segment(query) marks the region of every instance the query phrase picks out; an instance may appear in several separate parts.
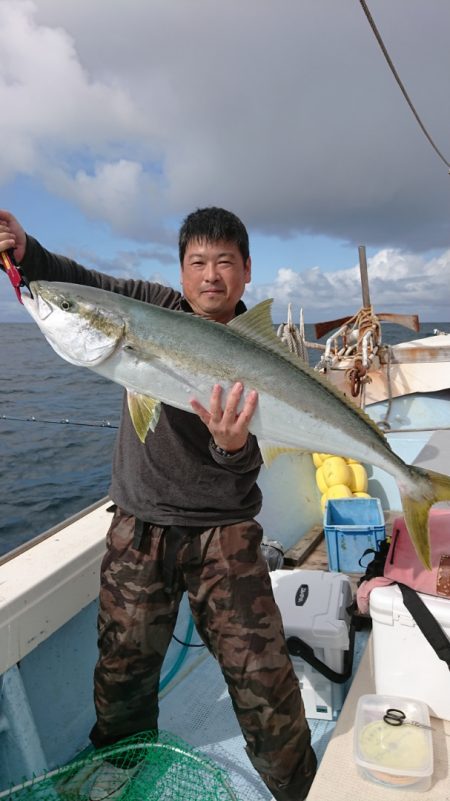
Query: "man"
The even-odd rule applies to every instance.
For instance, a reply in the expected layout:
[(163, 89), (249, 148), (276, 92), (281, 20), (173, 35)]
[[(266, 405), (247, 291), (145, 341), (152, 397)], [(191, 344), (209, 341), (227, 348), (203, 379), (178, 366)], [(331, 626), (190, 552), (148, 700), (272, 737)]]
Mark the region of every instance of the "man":
[[(99, 622), (99, 657), (93, 682), (97, 721), (90, 734), (94, 747), (103, 747), (140, 731), (158, 728), (158, 689), (161, 667), (172, 636), (182, 595), (186, 590), (199, 635), (221, 666), (244, 738), (248, 756), (277, 801), (303, 801), (314, 778), (316, 763), (298, 684), (285, 644), (280, 614), (273, 598), (267, 565), (259, 549), (263, 531), (255, 519), (262, 505), (257, 479), (262, 460), (256, 439), (248, 430), (257, 402), (257, 393), (237, 383), (224, 398), (220, 385), (213, 388), (209, 409), (192, 399), (194, 415), (163, 404), (158, 426), (142, 446), (135, 433), (125, 401), (114, 454), (110, 495), (117, 507), (107, 537), (107, 552), (102, 562)], [(190, 312), (224, 324), (246, 309), (241, 298), (252, 273), (248, 237), (244, 224), (230, 211), (214, 207), (196, 210), (184, 220), (179, 236), (182, 294), (170, 288), (139, 280), (121, 280), (84, 268), (69, 259), (50, 253), (24, 231), (12, 214), (0, 210), (0, 250), (11, 249), (29, 281), (38, 278), (92, 285), (182, 312)], [(128, 773), (106, 762), (91, 791), (91, 801), (111, 800), (128, 779)]]

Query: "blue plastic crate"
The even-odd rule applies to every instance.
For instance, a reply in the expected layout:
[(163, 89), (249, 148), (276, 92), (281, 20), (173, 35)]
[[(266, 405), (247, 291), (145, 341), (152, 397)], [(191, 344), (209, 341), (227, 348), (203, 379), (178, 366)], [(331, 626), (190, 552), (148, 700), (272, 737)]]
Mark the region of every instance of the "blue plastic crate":
[(369, 548), (379, 550), (380, 543), (386, 538), (386, 531), (383, 512), (381, 506), (380, 500), (376, 498), (365, 499), (361, 498), (345, 498), (341, 499), (328, 500), (324, 512), (324, 529), (328, 555), (329, 569), (335, 571), (357, 573), (364, 573), (367, 565), (373, 557), (369, 555), (366, 559), (361, 560), (364, 551)]

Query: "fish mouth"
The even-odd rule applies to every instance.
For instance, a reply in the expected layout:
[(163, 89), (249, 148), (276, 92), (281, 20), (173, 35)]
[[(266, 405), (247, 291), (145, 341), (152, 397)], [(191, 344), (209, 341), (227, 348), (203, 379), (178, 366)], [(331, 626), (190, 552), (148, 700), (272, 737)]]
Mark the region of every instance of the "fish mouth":
[[(23, 303), (26, 309), (32, 318), (44, 334), (47, 340), (55, 352), (61, 357), (68, 361), (66, 356), (59, 347), (57, 341), (45, 327), (43, 324), (50, 316), (53, 312), (53, 308), (48, 302), (43, 299), (37, 290), (38, 285), (33, 287), (33, 297), (25, 296), (22, 297)], [(70, 360), (75, 366), (80, 366), (79, 362), (74, 360)]]
[(30, 287), (32, 292), (32, 296), (24, 295), (22, 296), (23, 304), (30, 315), (37, 324), (38, 326), (42, 328), (42, 323), (45, 323), (54, 311), (54, 308), (51, 303), (46, 300), (41, 293), (39, 283), (33, 281)]
[(32, 285), (34, 290), (32, 296), (22, 295), (23, 304), (28, 312), (37, 324), (38, 322), (43, 321), (49, 317), (53, 310), (50, 304), (45, 301), (38, 292), (38, 285)]
[(89, 300), (85, 305), (75, 297), (74, 302), (65, 284), (65, 289), (57, 290), (58, 284), (34, 282), (30, 285), (32, 297), (24, 297), (24, 306), (42, 332), (54, 351), (63, 359), (76, 366), (88, 366), (92, 368), (98, 366), (112, 355), (118, 347), (125, 329), (125, 322), (120, 315), (109, 309), (99, 309)]

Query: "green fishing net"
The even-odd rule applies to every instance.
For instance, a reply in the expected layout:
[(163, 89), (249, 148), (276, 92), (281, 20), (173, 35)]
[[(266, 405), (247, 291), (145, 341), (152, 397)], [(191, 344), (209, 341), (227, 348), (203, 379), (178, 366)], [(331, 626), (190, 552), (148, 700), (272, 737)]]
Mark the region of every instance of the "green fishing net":
[(88, 801), (91, 789), (104, 761), (111, 760), (116, 767), (128, 770), (129, 774), (119, 794), (114, 796), (114, 801), (239, 801), (224, 771), (200, 752), (195, 750), (179, 738), (165, 732), (146, 732), (123, 740), (115, 745), (95, 751), (83, 758), (12, 788), (8, 793), (0, 793), (8, 801)]

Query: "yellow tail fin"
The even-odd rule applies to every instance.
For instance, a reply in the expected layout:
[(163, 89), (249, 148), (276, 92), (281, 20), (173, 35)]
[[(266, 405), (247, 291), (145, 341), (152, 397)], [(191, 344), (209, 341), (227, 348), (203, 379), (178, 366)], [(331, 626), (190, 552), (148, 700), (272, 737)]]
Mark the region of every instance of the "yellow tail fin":
[(432, 505), (440, 501), (450, 501), (450, 476), (427, 470), (414, 466), (409, 469), (417, 479), (419, 490), (418, 497), (405, 494), (401, 494), (402, 504), (406, 525), (418, 557), (427, 569), (431, 569), (431, 557), (428, 518), (428, 512)]

